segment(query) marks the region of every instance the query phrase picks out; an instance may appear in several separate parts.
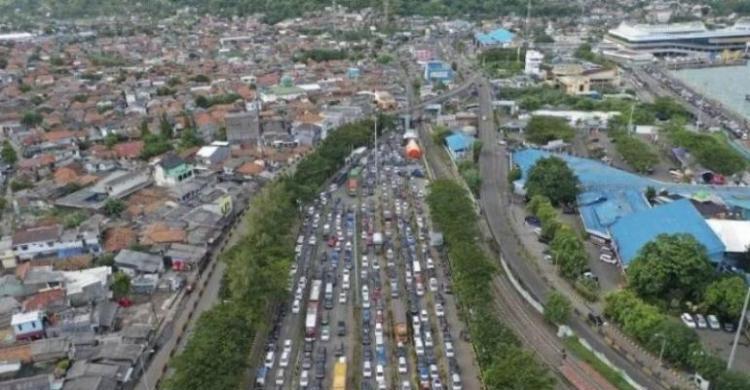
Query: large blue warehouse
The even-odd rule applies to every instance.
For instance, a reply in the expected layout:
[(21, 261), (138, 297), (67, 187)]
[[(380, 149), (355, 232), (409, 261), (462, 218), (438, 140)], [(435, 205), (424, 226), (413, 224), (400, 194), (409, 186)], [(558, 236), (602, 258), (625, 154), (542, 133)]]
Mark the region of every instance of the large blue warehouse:
[(619, 255), (623, 267), (627, 267), (630, 262), (636, 257), (641, 248), (661, 234), (676, 234), (683, 233), (691, 235), (705, 247), (710, 258), (715, 261), (720, 262), (726, 247), (689, 200), (682, 199), (667, 204), (636, 212), (622, 217), (610, 227), (613, 243)]

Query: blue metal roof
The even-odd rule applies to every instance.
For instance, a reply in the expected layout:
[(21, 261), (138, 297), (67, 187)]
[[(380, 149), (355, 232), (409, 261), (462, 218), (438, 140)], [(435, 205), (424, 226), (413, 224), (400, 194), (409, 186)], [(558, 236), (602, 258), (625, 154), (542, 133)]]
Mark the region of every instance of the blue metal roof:
[(615, 168), (598, 161), (529, 148), (520, 150), (513, 153), (513, 161), (522, 169), (522, 178), (517, 182), (516, 187), (523, 187), (529, 169), (540, 159), (555, 155), (564, 160), (580, 180), (582, 189), (588, 191), (612, 192), (629, 190), (643, 192), (649, 187), (686, 197), (691, 198), (697, 194), (706, 192), (718, 196), (727, 206), (745, 209), (750, 209), (750, 187), (709, 185), (672, 183), (655, 180)]
[(500, 28), (489, 32), (485, 34), (478, 32), (475, 34), (475, 38), (480, 44), (485, 45), (502, 44), (509, 43), (513, 40), (515, 35), (511, 32), (505, 29)]
[(715, 259), (720, 259), (725, 251), (725, 246), (712, 230), (689, 200), (683, 199), (664, 205), (641, 211), (622, 217), (609, 228), (615, 243), (620, 258), (625, 268), (637, 255), (641, 248), (661, 234), (674, 234), (683, 233), (691, 235), (705, 247), (710, 258)]
[(449, 149), (454, 153), (459, 153), (463, 152), (467, 150), (471, 147), (475, 140), (475, 138), (467, 135), (460, 132), (454, 132), (445, 138), (445, 141)]
[(610, 238), (608, 228), (623, 217), (639, 211), (647, 210), (651, 207), (642, 193), (634, 190), (625, 190), (623, 191), (596, 191), (584, 192), (578, 196), (579, 211), (587, 232), (605, 238)]

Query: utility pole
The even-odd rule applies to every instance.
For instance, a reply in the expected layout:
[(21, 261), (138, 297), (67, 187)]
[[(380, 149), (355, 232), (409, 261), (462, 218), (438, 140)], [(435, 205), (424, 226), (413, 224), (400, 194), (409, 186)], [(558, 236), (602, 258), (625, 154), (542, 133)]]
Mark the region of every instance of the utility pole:
[[(531, 0), (528, 0), (527, 5), (527, 10), (524, 29), (524, 42), (523, 44), (524, 48), (528, 48), (529, 44), (528, 39), (528, 31), (530, 19), (531, 7)], [(520, 53), (521, 47), (520, 45), (517, 49), (517, 62), (520, 62)]]
[(732, 347), (729, 358), (727, 364), (727, 370), (731, 370), (735, 356), (736, 350), (739, 340), (740, 335), (742, 331), (744, 325), (744, 321), (746, 317), (746, 313), (748, 308), (748, 303), (750, 300), (750, 287), (749, 287), (743, 306), (741, 316), (736, 333), (734, 338)]

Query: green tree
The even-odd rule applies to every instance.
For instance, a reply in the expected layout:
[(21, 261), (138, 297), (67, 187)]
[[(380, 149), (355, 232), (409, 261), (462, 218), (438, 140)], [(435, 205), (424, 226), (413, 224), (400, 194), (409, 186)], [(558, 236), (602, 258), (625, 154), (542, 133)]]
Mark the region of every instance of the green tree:
[(660, 302), (669, 305), (682, 302), (686, 299), (698, 299), (705, 286), (710, 282), (710, 278), (713, 274), (713, 269), (706, 253), (706, 249), (692, 236), (687, 234), (679, 234), (671, 235), (661, 234), (645, 245), (628, 267), (627, 272), (629, 287), (641, 297), (650, 302)]
[(121, 200), (113, 198), (108, 198), (103, 206), (103, 210), (106, 215), (111, 216), (119, 216), (123, 212), (125, 208), (125, 204)]
[(31, 128), (36, 127), (42, 124), (43, 120), (42, 116), (39, 112), (33, 111), (28, 111), (24, 113), (24, 114), (20, 122), (23, 126)]
[(572, 171), (562, 159), (554, 156), (538, 160), (529, 171), (525, 187), (530, 198), (536, 195), (544, 195), (555, 205), (570, 203), (574, 202), (579, 192), (579, 181)]
[(0, 149), (0, 156), (4, 162), (10, 165), (14, 165), (18, 159), (17, 153), (7, 138), (2, 144), (2, 149)]
[(196, 106), (203, 108), (208, 108), (210, 107), (210, 103), (207, 97), (202, 95), (200, 95), (195, 98), (195, 102)]
[(587, 254), (583, 242), (575, 233), (572, 228), (565, 225), (558, 229), (555, 234), (550, 246), (553, 260), (558, 266), (561, 274), (569, 279), (575, 279), (579, 277), (587, 266)]
[(570, 315), (571, 309), (571, 304), (567, 297), (556, 291), (555, 291), (549, 295), (547, 302), (544, 308), (544, 316), (547, 321), (553, 324), (558, 324), (558, 325), (566, 323)]
[(214, 135), (214, 140), (217, 141), (226, 141), (227, 139), (227, 131), (226, 127), (223, 126), (218, 129)]
[(483, 142), (480, 140), (475, 140), (472, 145), (472, 157), (475, 164), (478, 164), (481, 153), (483, 146)]
[(522, 177), (522, 171), (519, 167), (514, 165), (509, 171), (508, 174), (508, 181), (511, 185), (512, 184), (516, 181), (521, 179)]
[(119, 136), (117, 134), (110, 132), (105, 137), (104, 141), (105, 145), (108, 149), (112, 149), (120, 140)]
[(706, 307), (716, 311), (722, 318), (734, 321), (739, 318), (748, 286), (744, 279), (739, 276), (732, 276), (719, 279), (712, 282), (706, 287), (703, 299), (703, 303)]
[(171, 140), (173, 136), (174, 131), (173, 126), (167, 117), (166, 113), (163, 113), (160, 118), (160, 122), (159, 126), (160, 130), (160, 135), (163, 139), (167, 140)]
[(524, 390), (528, 389), (543, 390), (550, 390), (554, 388), (555, 381), (549, 374), (547, 370), (539, 365), (534, 359), (531, 353), (520, 348), (511, 348), (504, 359), (498, 359), (486, 369), (483, 376), (484, 382), (488, 389), (495, 390)]
[(195, 146), (199, 146), (203, 145), (203, 141), (198, 135), (196, 129), (189, 127), (181, 131), (180, 138), (180, 148), (187, 149)]
[(129, 294), (130, 290), (131, 281), (129, 276), (122, 272), (118, 272), (114, 275), (111, 287), (113, 293), (114, 299), (119, 299), (125, 297)]
[(144, 139), (150, 135), (151, 135), (151, 132), (150, 132), (148, 120), (144, 118), (141, 122), (139, 129), (141, 138)]
[(172, 360), (171, 365), (174, 369), (174, 374), (167, 379), (164, 385), (165, 390), (238, 389), (244, 378), (242, 374), (246, 369), (247, 354), (255, 334), (255, 330), (248, 313), (237, 304), (231, 303), (224, 303), (218, 305), (201, 315), (197, 322), (185, 349)]
[(528, 122), (525, 133), (528, 141), (537, 144), (542, 145), (554, 140), (562, 140), (568, 142), (572, 140), (575, 134), (575, 131), (564, 118), (544, 116), (533, 116)]
[(199, 74), (191, 78), (191, 81), (198, 83), (208, 83), (211, 81), (209, 77), (203, 74)]

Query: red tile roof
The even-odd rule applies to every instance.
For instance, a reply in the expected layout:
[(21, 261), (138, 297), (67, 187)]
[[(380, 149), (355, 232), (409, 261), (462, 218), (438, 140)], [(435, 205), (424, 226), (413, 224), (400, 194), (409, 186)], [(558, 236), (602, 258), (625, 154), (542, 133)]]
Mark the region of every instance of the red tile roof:
[(25, 312), (37, 310), (46, 310), (51, 304), (58, 303), (64, 303), (65, 299), (65, 290), (61, 287), (53, 288), (42, 290), (23, 301), (22, 305)]

